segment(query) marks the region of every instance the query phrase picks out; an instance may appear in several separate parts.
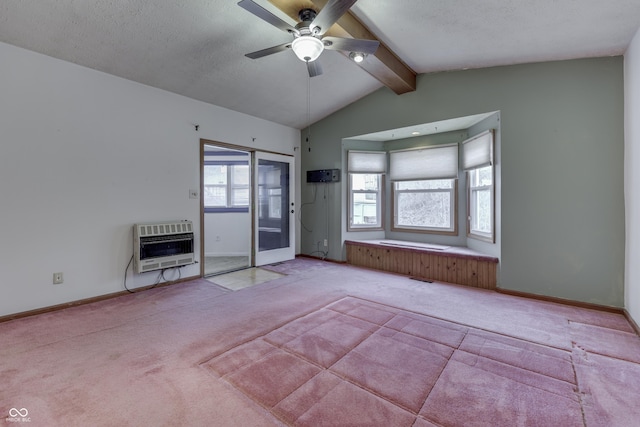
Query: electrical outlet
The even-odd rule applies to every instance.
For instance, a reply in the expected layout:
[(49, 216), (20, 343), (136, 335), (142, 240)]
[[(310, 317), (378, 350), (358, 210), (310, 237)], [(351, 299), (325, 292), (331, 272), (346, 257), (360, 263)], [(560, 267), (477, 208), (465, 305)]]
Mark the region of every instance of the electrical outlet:
[(53, 273), (53, 284), (62, 284), (64, 280), (63, 279), (63, 273), (61, 272), (56, 272), (58, 273)]
[(324, 247), (328, 247), (328, 239), (324, 239)]
[(194, 189), (189, 189), (189, 198), (192, 199), (197, 199), (198, 197), (198, 191)]

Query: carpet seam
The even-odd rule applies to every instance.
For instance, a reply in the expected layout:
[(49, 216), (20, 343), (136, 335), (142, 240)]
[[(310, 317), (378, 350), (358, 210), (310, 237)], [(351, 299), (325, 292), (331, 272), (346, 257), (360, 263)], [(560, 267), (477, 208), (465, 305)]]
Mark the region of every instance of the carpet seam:
[[(535, 375), (539, 375), (543, 377), (562, 382), (569, 385), (573, 386), (574, 391), (578, 384), (573, 383), (553, 377), (528, 369), (513, 365), (493, 359), (484, 356), (459, 349), (455, 349), (458, 351), (473, 355), (479, 358), (483, 358), (499, 364), (504, 365), (524, 371)], [(535, 385), (528, 384), (524, 382), (490, 371), (483, 369), (483, 371), (500, 377), (505, 378), (514, 382), (552, 394), (565, 398), (568, 398), (561, 394), (551, 391), (544, 389)], [(466, 364), (466, 363), (459, 361), (454, 361), (454, 362)]]
[(418, 312), (408, 309), (400, 309), (391, 305), (370, 300), (363, 298), (349, 295), (351, 297), (372, 303), (381, 305), (401, 310), (414, 314), (427, 317), (455, 324), (463, 327), (486, 332), (510, 338), (555, 349), (567, 352), (571, 352), (571, 348), (564, 348), (529, 340), (524, 338), (508, 334), (474, 326), (448, 319), (428, 314)]
[[(286, 396), (281, 399), (273, 408), (274, 408), (305, 385), (316, 378), (322, 374), (326, 372), (333, 373), (323, 368), (321, 371), (295, 389), (290, 393)], [(294, 422), (296, 421), (313, 408), (333, 390), (340, 384), (336, 384), (321, 397), (321, 398), (314, 402), (314, 404), (302, 413)], [(288, 425), (294, 425), (276, 414), (272, 412), (272, 415), (277, 418), (284, 422)]]
[[(228, 380), (225, 375), (219, 377), (225, 382), (242, 394), (253, 400), (268, 411), (274, 417), (288, 425), (292, 425), (272, 410), (275, 407), (318, 376), (323, 374), (330, 374), (405, 411), (415, 417), (414, 422), (420, 417), (431, 422), (431, 420), (420, 415), (421, 411), (456, 352), (459, 351), (503, 365), (564, 383), (573, 386), (574, 391), (578, 391), (578, 387), (576, 372), (571, 353), (570, 357), (575, 383), (556, 378), (551, 376), (475, 353), (459, 349), (463, 342), (474, 331), (481, 331), (503, 337), (567, 353), (565, 349), (547, 345), (471, 326), (450, 320), (408, 310), (351, 295), (347, 295), (287, 321), (262, 334), (255, 336), (208, 359), (199, 365), (206, 363), (227, 352), (261, 338), (266, 343), (271, 346), (319, 368), (319, 372), (286, 395), (272, 407), (267, 406)], [(453, 352), (447, 357), (434, 353), (438, 356), (445, 357), (446, 361), (435, 380), (429, 388), (418, 410), (414, 410), (381, 394), (376, 391), (354, 381), (333, 370), (335, 365), (367, 339), (383, 329), (387, 329), (451, 348)], [(353, 345), (347, 351), (328, 367), (324, 367), (317, 362), (308, 358), (292, 349), (285, 347), (286, 343), (282, 344), (277, 344), (269, 342), (265, 339), (266, 335), (283, 327), (292, 322), (325, 309), (338, 314), (369, 323), (375, 328), (371, 332), (367, 331), (363, 338)], [(459, 326), (465, 329), (461, 338), (455, 346), (426, 338), (394, 328), (390, 328), (387, 324), (405, 313), (411, 313), (415, 315), (433, 319)], [(394, 309), (396, 313), (389, 312), (393, 316), (381, 324), (341, 311), (328, 307), (346, 299), (351, 299), (364, 302), (366, 306), (373, 308), (377, 305)], [(566, 396), (505, 376), (484, 370), (490, 374), (500, 376), (522, 385), (568, 399)], [(265, 355), (233, 371), (233, 373), (245, 368), (249, 364), (264, 359)], [(581, 397), (578, 392), (578, 401), (584, 422), (584, 411)], [(317, 405), (318, 400), (295, 420), (298, 419)], [(323, 394), (324, 397), (339, 384), (335, 384), (330, 390)], [(323, 325), (316, 325), (304, 333), (311, 331)]]
[(464, 334), (463, 338), (459, 342), (457, 347), (453, 348), (453, 352), (451, 354), (447, 359), (447, 361), (442, 368), (438, 376), (429, 390), (423, 402), (422, 402), (420, 411), (418, 413), (419, 415), (422, 410), (431, 393), (442, 376), (445, 370), (451, 361), (451, 357), (452, 358), (456, 351), (458, 351), (461, 344), (464, 340), (468, 333), (468, 329)]
[[(586, 415), (584, 407), (583, 394), (584, 394), (581, 390), (580, 382), (578, 376), (574, 360), (574, 352), (572, 351), (570, 355), (571, 365), (574, 375), (576, 388), (575, 389), (575, 393), (577, 396), (580, 407), (581, 414), (583, 425), (584, 427), (588, 426), (587, 425)], [(577, 346), (577, 344), (572, 341), (572, 345)]]
[[(391, 319), (395, 318), (396, 314), (382, 325), (376, 324), (364, 319), (342, 312), (335, 310), (331, 310), (339, 314), (370, 323), (378, 328), (371, 332), (367, 332), (368, 335), (354, 345), (331, 365), (327, 367), (320, 365), (316, 362), (306, 358), (304, 355), (296, 353), (292, 350), (281, 346), (279, 348), (288, 353), (321, 368), (323, 370), (315, 376), (319, 375), (323, 372), (329, 373), (354, 386), (379, 398), (395, 406), (408, 412), (417, 417), (418, 413), (409, 408), (406, 407), (398, 402), (393, 401), (375, 391), (355, 382), (332, 369), (336, 364), (340, 362), (343, 358), (371, 336), (382, 329)], [(311, 379), (301, 385), (280, 401), (285, 399), (310, 381)], [(340, 301), (341, 300), (328, 304), (323, 308), (326, 308), (330, 305)], [(351, 296), (348, 296), (340, 299), (355, 298)], [(336, 384), (332, 389), (338, 386)], [(312, 407), (316, 405), (317, 401)]]
[(589, 350), (583, 347), (577, 342), (573, 340), (574, 336), (571, 327), (571, 323), (577, 323), (588, 326), (593, 327), (606, 329), (611, 331), (618, 332), (624, 334), (628, 334), (637, 337), (635, 334), (627, 332), (614, 329), (607, 328), (596, 325), (588, 324), (580, 322), (575, 322), (569, 319), (568, 320), (568, 328), (569, 336), (571, 340), (572, 348), (575, 346), (579, 348), (585, 352), (616, 360), (634, 364), (636, 365), (640, 365), (640, 362), (623, 358), (622, 356), (615, 355), (605, 354), (598, 350)]
[[(305, 357), (301, 354), (297, 353), (283, 345), (277, 345), (270, 343), (265, 340), (268, 344), (321, 369), (321, 371), (292, 391), (286, 396), (281, 399), (278, 404), (286, 399), (314, 378), (325, 372), (329, 373), (352, 385), (377, 397), (417, 417), (420, 413), (406, 407), (398, 402), (393, 401), (375, 391), (355, 382), (332, 369), (337, 363), (364, 341), (380, 330), (391, 320), (395, 317), (398, 313), (381, 325), (338, 311), (332, 310), (336, 313), (360, 320), (367, 321), (377, 328), (372, 332), (368, 332), (366, 336), (353, 346), (332, 364), (328, 367), (325, 367), (316, 362)], [(230, 374), (220, 376), (221, 379), (238, 391), (253, 400), (255, 398), (244, 391), (226, 378)], [(297, 319), (294, 319), (270, 331), (261, 336), (255, 338), (240, 345), (247, 344), (258, 339), (263, 339), (268, 334)], [(318, 311), (349, 297), (355, 298), (351, 296), (346, 296), (328, 304), (314, 311), (299, 317), (301, 318)], [(290, 425), (288, 422), (271, 411), (277, 404), (271, 408), (256, 400), (258, 404), (271, 412), (273, 416)], [(255, 363), (267, 356), (265, 355), (251, 362)], [(233, 372), (236, 372), (247, 367), (244, 365)], [(224, 352), (208, 360), (211, 360), (225, 353)], [(228, 352), (241, 345), (228, 349)], [(309, 330), (317, 329), (320, 325)], [(313, 406), (304, 412), (309, 411)], [(428, 395), (433, 387), (432, 387), (427, 394)], [(338, 386), (336, 385), (332, 389)]]
[[(263, 337), (276, 330), (279, 329), (287, 324), (304, 317), (314, 312), (321, 310), (323, 306), (315, 308), (310, 311), (279, 324), (271, 329), (265, 332), (261, 332), (245, 340), (238, 344), (232, 346), (212, 355), (207, 355), (208, 359), (203, 359), (195, 363), (197, 365), (201, 365), (208, 362), (217, 357), (227, 352), (237, 348), (250, 342)], [(338, 299), (325, 305), (332, 304), (344, 298), (342, 297)], [(272, 346), (274, 344), (268, 343)]]
[[(369, 336), (356, 345), (348, 352), (326, 369), (329, 370), (333, 374), (345, 381), (360, 389), (370, 393), (386, 401), (393, 405), (411, 413), (417, 418), (419, 416), (420, 410), (416, 411), (407, 407), (399, 402), (393, 401), (387, 397), (382, 395), (378, 392), (361, 384), (355, 382), (351, 379), (338, 372), (331, 370), (343, 357), (350, 352), (355, 350), (356, 347), (370, 337), (384, 328), (395, 331), (397, 333), (404, 333), (422, 339), (423, 338), (386, 326), (389, 322), (402, 313), (395, 313), (393, 317), (388, 320), (381, 325), (376, 325), (377, 329), (369, 334)], [(421, 409), (433, 388), (433, 385), (428, 391), (426, 396), (423, 402), (420, 406)], [(446, 366), (451, 356), (449, 356), (438, 377), (438, 379)], [(445, 357), (427, 350), (421, 349), (437, 356)], [(357, 318), (354, 315), (350, 317)], [(446, 344), (441, 344), (449, 347)], [(437, 381), (434, 381), (434, 386)], [(357, 299), (357, 297), (351, 297)]]

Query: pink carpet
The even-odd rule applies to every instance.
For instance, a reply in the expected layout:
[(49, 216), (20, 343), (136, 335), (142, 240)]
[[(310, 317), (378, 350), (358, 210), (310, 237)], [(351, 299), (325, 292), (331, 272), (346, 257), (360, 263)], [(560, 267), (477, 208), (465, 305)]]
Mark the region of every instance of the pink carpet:
[(236, 292), (227, 292), (203, 279), (0, 324), (0, 422), (16, 426), (26, 409), (30, 425), (55, 426), (149, 425), (266, 426), (290, 425), (319, 426), (636, 426), (640, 417), (640, 340), (623, 316), (445, 284), (416, 282), (407, 278), (308, 259), (300, 259), (274, 266), (289, 276)]
[[(494, 426), (551, 425), (560, 418), (565, 426), (583, 426), (582, 414), (569, 352), (533, 344), (351, 297), (347, 297), (205, 362), (205, 366), (285, 423), (293, 425), (411, 425), (419, 418), (444, 425), (455, 425), (461, 420), (483, 420)], [(335, 410), (338, 402), (349, 401), (348, 414)]]

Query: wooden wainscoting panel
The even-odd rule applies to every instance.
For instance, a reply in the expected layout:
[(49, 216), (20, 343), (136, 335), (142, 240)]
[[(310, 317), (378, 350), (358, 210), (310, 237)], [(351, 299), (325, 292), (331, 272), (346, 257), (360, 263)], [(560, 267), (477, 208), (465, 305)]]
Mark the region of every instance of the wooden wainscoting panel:
[(467, 265), (466, 280), (466, 285), (474, 287), (478, 287), (478, 273), (477, 275), (478, 267), (478, 261), (473, 259), (468, 261)]
[(406, 246), (396, 243), (392, 245), (386, 244), (382, 241), (346, 241), (347, 263), (363, 267), (401, 274), (427, 280), (446, 282), (487, 289), (496, 289), (497, 283), (497, 267), (498, 259), (471, 251), (465, 248), (451, 248), (443, 250), (430, 249), (427, 245), (423, 248), (413, 243)]

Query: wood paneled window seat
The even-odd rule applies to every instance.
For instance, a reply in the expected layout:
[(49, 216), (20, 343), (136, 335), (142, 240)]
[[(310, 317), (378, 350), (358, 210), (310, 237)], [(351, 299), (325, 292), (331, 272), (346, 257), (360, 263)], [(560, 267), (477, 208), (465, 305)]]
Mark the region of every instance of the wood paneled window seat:
[(394, 240), (346, 240), (347, 263), (358, 266), (401, 274), (423, 280), (446, 282), (487, 289), (496, 289), (498, 259), (463, 247), (449, 246)]

